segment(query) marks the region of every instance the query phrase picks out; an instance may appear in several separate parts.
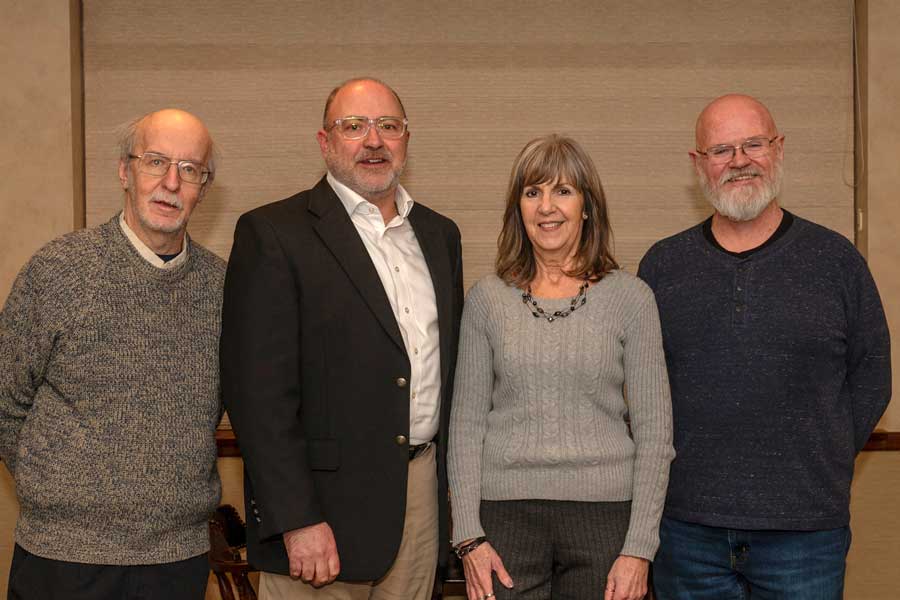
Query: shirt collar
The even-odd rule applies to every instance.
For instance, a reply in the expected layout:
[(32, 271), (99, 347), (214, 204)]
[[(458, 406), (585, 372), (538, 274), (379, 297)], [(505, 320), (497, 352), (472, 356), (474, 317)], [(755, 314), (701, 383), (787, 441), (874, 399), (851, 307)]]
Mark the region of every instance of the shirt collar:
[[(327, 180), (345, 208), (348, 214), (352, 216), (359, 208), (362, 203), (371, 204), (367, 200), (344, 184), (338, 181), (329, 170), (326, 177)], [(399, 216), (405, 220), (415, 203), (409, 194), (402, 185), (398, 185), (395, 196), (395, 202)]]
[(181, 251), (176, 257), (167, 262), (164, 261), (138, 237), (128, 225), (124, 217), (124, 210), (119, 215), (119, 224), (126, 237), (142, 258), (155, 267), (163, 269), (169, 269), (177, 267), (187, 260), (188, 236), (185, 234), (183, 238)]

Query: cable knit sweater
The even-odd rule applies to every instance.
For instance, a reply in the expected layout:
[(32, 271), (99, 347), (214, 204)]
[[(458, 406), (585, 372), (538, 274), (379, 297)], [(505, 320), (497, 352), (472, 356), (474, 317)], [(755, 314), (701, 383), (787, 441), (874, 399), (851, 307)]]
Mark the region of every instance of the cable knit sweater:
[[(652, 559), (658, 546), (658, 530), (673, 452), (670, 399), (658, 315), (652, 291), (638, 279), (622, 271), (615, 271), (587, 289), (587, 303), (565, 318), (552, 321), (535, 318), (521, 299), (521, 291), (492, 275), (480, 280), (470, 291), (464, 308), (451, 421), (449, 468), (455, 542), (484, 535), (479, 516), (480, 500), (548, 499), (578, 501), (632, 501), (630, 523), (622, 554)], [(550, 300), (537, 298), (542, 308), (553, 310), (568, 307), (569, 299)]]
[(225, 262), (196, 244), (189, 244), (187, 261), (168, 270), (151, 266), (127, 240), (116, 217), (98, 228), (75, 232), (49, 243), (24, 266), (0, 315), (0, 454), (14, 476), (21, 510), (15, 540), (29, 552), (46, 558), (96, 564), (151, 564), (185, 559), (208, 550), (207, 519), (220, 499), (214, 432), (220, 413), (218, 378), (218, 339)]

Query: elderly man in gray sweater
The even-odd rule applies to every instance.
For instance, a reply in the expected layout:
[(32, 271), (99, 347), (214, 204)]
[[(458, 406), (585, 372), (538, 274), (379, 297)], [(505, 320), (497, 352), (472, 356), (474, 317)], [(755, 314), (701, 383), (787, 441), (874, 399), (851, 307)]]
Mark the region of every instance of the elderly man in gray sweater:
[(15, 478), (20, 510), (9, 583), (10, 599), (97, 598), (199, 599), (204, 596), (208, 572), (206, 520), (220, 498), (214, 431), (220, 416), (217, 349), (225, 262), (189, 239), (184, 230), (191, 214), (214, 179), (213, 145), (205, 125), (193, 115), (179, 110), (163, 110), (134, 121), (123, 136), (118, 172), (125, 197), (124, 210), (99, 227), (77, 231), (46, 244), (21, 270), (0, 316), (0, 455)]

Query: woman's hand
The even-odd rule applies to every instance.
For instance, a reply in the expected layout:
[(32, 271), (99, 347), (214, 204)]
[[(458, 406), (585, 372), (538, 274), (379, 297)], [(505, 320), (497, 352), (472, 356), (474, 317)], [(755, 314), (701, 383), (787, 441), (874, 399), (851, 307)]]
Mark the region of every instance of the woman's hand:
[(613, 564), (607, 576), (606, 588), (604, 594), (604, 600), (642, 600), (647, 593), (647, 579), (649, 567), (649, 561), (642, 558), (620, 555)]
[(513, 588), (513, 581), (504, 566), (498, 554), (488, 542), (484, 542), (462, 558), (464, 570), (468, 600), (483, 600), (493, 598), (492, 572), (496, 570), (499, 581), (507, 588)]

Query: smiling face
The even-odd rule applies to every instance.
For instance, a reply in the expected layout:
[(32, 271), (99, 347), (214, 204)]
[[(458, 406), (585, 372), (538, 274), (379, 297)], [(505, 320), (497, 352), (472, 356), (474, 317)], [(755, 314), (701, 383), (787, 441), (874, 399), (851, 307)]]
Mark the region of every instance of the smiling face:
[[(154, 251), (161, 254), (176, 253), (180, 251), (185, 230), (192, 211), (200, 201), (205, 190), (203, 185), (182, 182), (177, 167), (172, 164), (164, 176), (155, 176), (141, 172), (138, 158), (119, 163), (119, 176), (126, 194), (124, 213), (125, 221), (138, 237)], [(189, 160), (206, 165), (211, 151), (211, 141), (205, 126), (194, 116), (179, 110), (165, 110), (146, 116), (137, 127), (132, 154), (137, 155), (150, 152), (162, 155), (174, 161)]]
[(553, 259), (564, 263), (576, 253), (582, 235), (584, 203), (584, 197), (581, 191), (565, 180), (557, 178), (553, 181), (528, 185), (524, 187), (519, 204), (525, 231), (536, 253), (546, 259)]
[[(721, 164), (714, 164), (706, 157), (695, 152), (691, 154), (698, 180), (706, 198), (722, 216), (735, 221), (750, 221), (760, 215), (779, 195), (782, 179), (783, 139), (779, 136), (762, 156), (750, 158), (741, 150), (736, 150), (731, 160)], [(778, 135), (773, 119), (766, 108), (756, 100), (747, 96), (731, 95), (716, 100), (706, 107), (698, 120), (696, 135), (697, 148), (703, 150), (721, 144), (737, 146), (751, 138), (763, 138), (770, 139)]]
[(353, 116), (375, 119), (386, 116), (405, 117), (403, 109), (392, 91), (380, 83), (369, 80), (358, 80), (350, 82), (338, 91), (331, 102), (326, 119), (329, 128), (320, 130), (316, 136), (328, 170), (339, 181), (366, 199), (377, 204), (384, 200), (392, 200), (406, 163), (409, 134), (408, 130), (400, 139), (383, 139), (376, 128), (372, 126), (366, 136), (356, 140), (348, 140), (332, 125), (335, 119)]

